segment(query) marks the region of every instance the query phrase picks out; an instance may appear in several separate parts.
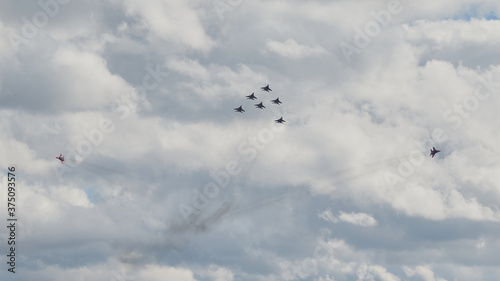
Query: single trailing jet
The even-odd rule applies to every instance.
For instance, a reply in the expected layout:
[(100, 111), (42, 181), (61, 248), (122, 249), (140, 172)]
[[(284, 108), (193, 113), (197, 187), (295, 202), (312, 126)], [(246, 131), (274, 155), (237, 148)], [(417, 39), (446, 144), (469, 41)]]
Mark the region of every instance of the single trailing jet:
[(263, 91), (268, 91), (266, 92), (272, 91), (269, 86), (269, 85), (268, 83), (265, 87), (261, 87), (262, 92)]
[(279, 96), (278, 98), (274, 100), (270, 100), (273, 102), (271, 103), (277, 104), (278, 104), (278, 105), (282, 103), (279, 99)]
[(239, 112), (242, 113), (246, 111), (242, 108), (241, 104), (240, 107), (236, 108), (234, 108), (235, 112)]
[(59, 157), (55, 157), (60, 160), (63, 165), (64, 163), (64, 155), (63, 157), (62, 152)]
[(263, 104), (263, 102), (258, 103), (260, 104), (255, 104), (256, 107), (262, 109), (266, 108), (265, 107)]
[(280, 118), (274, 121), (277, 123), (281, 123), (282, 125), (282, 123), (287, 121), (283, 120), (283, 119), (281, 116)]
[(432, 159), (436, 153), (440, 152), (440, 150), (436, 150), (434, 146), (431, 150), (430, 148), (430, 156), (432, 156)]
[(255, 95), (254, 94), (253, 92), (251, 95), (246, 96), (248, 100), (249, 99), (253, 100), (257, 99)]

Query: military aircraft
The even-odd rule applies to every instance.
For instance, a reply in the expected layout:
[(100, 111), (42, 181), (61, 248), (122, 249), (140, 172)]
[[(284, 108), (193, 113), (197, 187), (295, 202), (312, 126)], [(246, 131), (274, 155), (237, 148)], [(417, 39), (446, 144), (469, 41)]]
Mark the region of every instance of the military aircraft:
[(240, 107), (236, 108), (234, 108), (235, 112), (239, 112), (242, 113), (246, 111), (242, 108), (241, 104)]
[(432, 156), (432, 159), (436, 153), (440, 152), (440, 150), (436, 150), (434, 146), (431, 150), (430, 148), (430, 156)]
[(284, 121), (282, 117), (279, 117), (281, 118), (274, 121), (277, 123), (281, 123), (286, 122), (285, 119)]
[(279, 99), (279, 96), (278, 98), (274, 100), (270, 100), (273, 102), (271, 103), (277, 104), (278, 104), (278, 105), (282, 103)]
[(254, 94), (253, 92), (251, 95), (247, 96), (246, 95), (247, 99), (249, 99), (253, 100), (257, 99)]
[(263, 104), (263, 102), (262, 102), (258, 104), (255, 104), (256, 107), (262, 109), (266, 108), (265, 107)]
[(272, 91), (269, 86), (269, 83), (267, 86), (263, 87), (261, 87), (262, 91), (268, 91), (266, 92)]
[(60, 160), (63, 165), (64, 163), (64, 156), (62, 154), (62, 152), (59, 157), (57, 157), (55, 158)]

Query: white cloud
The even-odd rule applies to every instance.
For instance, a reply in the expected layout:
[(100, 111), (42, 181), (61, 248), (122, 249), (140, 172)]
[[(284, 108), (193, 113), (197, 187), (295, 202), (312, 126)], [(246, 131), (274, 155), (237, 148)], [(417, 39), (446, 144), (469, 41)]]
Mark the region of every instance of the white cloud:
[(383, 281), (400, 281), (401, 279), (393, 274), (387, 271), (387, 269), (381, 266), (375, 265), (370, 265), (362, 264), (359, 268), (357, 272), (358, 281), (370, 280), (374, 280), (375, 277)]
[(168, 279), (168, 280), (191, 281), (196, 281), (196, 280), (192, 271), (188, 269), (182, 268), (178, 268), (167, 266), (150, 265), (146, 265), (144, 268), (134, 274), (139, 280), (156, 281), (164, 280)]
[(234, 274), (229, 269), (217, 266), (218, 265), (210, 265), (206, 270), (198, 271), (195, 273), (202, 276), (210, 278), (210, 280), (217, 281), (233, 281), (234, 279)]
[(377, 221), (370, 215), (365, 213), (348, 213), (340, 212), (339, 219), (340, 220), (356, 225), (363, 226), (372, 226), (377, 225)]
[(16, 47), (17, 40), (19, 40), (18, 36), (19, 36), (13, 28), (10, 28), (4, 25), (3, 22), (0, 22), (0, 61), (4, 61), (6, 59), (11, 58), (14, 56)]
[(114, 260), (110, 260), (98, 265), (88, 265), (75, 268), (64, 268), (54, 265), (45, 265), (43, 270), (26, 270), (22, 272), (15, 272), (26, 280), (35, 278), (38, 280), (60, 280), (71, 279), (77, 276), (83, 280), (91, 279), (98, 281), (120, 280), (121, 281), (133, 281), (138, 280), (149, 281), (166, 280), (193, 281), (197, 280), (194, 275), (190, 270), (180, 267), (149, 265), (143, 267), (137, 268), (127, 264), (120, 264)]
[(326, 210), (317, 215), (321, 218), (327, 221), (334, 223), (338, 221), (338, 220), (333, 214), (331, 211), (332, 210)]
[(176, 59), (178, 60), (171, 60), (167, 63), (167, 67), (172, 70), (188, 76), (192, 78), (192, 79), (205, 81), (209, 79), (210, 75), (210, 72), (197, 61), (189, 60), (182, 60)]
[(429, 266), (417, 266), (413, 269), (409, 267), (405, 266), (404, 265), (403, 269), (407, 277), (412, 277), (416, 275), (420, 276), (423, 280), (428, 281), (447, 281), (446, 279), (440, 278), (436, 278), (434, 274), (434, 273)]
[(133, 15), (138, 15), (146, 24), (151, 32), (167, 42), (172, 42), (179, 43), (196, 50), (207, 52), (211, 50), (215, 45), (214, 41), (206, 34), (204, 28), (201, 23), (198, 12), (192, 8), (190, 4), (186, 2), (180, 2), (153, 0), (146, 2), (131, 0), (125, 0), (123, 1), (117, 1), (124, 4), (128, 14)]
[(478, 249), (481, 249), (485, 247), (486, 243), (484, 239), (481, 239), (476, 245), (477, 250)]
[(447, 20), (437, 21), (421, 20), (413, 22), (411, 26), (407, 24), (403, 25), (408, 39), (413, 42), (426, 43), (429, 48), (450, 49), (462, 48), (468, 44), (490, 45), (494, 45), (500, 42), (500, 35), (491, 31), (496, 30), (500, 27), (500, 22), (495, 20), (477, 19), (473, 18), (469, 21), (461, 20)]
[(110, 106), (114, 99), (124, 94), (132, 91), (132, 87), (121, 77), (110, 73), (103, 58), (95, 54), (87, 52), (81, 52), (70, 47), (60, 49), (54, 54), (51, 67), (55, 72), (52, 73), (52, 79), (56, 78), (67, 95), (61, 95), (62, 104), (87, 108), (102, 108), (106, 106)]
[(324, 277), (318, 277), (320, 278), (316, 281), (335, 281), (334, 277), (329, 276), (331, 275), (327, 275)]
[(475, 220), (500, 221), (500, 214), (496, 211), (479, 203), (475, 198), (470, 198), (466, 199), (462, 194), (455, 190), (451, 190), (443, 194), (433, 189), (414, 185), (409, 185), (407, 188), (399, 190), (393, 193), (392, 197), (388, 198), (391, 205), (396, 209), (401, 210), (412, 216), (422, 216), (425, 218), (435, 220), (442, 220), (448, 218), (465, 218)]
[(67, 186), (62, 186), (58, 187), (55, 187), (50, 190), (51, 195), (49, 196), (60, 202), (64, 202), (72, 206), (83, 207), (88, 208), (93, 207), (93, 203), (89, 202), (87, 195), (84, 191), (73, 187)]
[(255, 91), (257, 97), (262, 98), (261, 94), (255, 90), (249, 90), (255, 88), (260, 89), (254, 86), (266, 83), (266, 77), (244, 64), (239, 64), (233, 69), (228, 67), (215, 64), (203, 65), (198, 61), (185, 58), (176, 58), (168, 60), (166, 64), (169, 69), (190, 78), (178, 83), (176, 91), (188, 91), (183, 95), (189, 95), (191, 90), (196, 94), (196, 98), (203, 98), (203, 104), (208, 104), (212, 106), (216, 106), (230, 98), (237, 99), (238, 104), (246, 100), (243, 98), (251, 93), (246, 91)]
[(285, 57), (295, 59), (300, 59), (305, 57), (312, 56), (323, 55), (327, 53), (326, 50), (319, 46), (310, 47), (298, 44), (295, 40), (291, 39), (287, 39), (286, 41), (282, 42), (270, 40), (266, 43), (267, 49), (272, 52)]
[(317, 215), (327, 221), (334, 223), (341, 221), (347, 222), (356, 225), (365, 227), (370, 226), (374, 226), (378, 224), (377, 220), (370, 215), (365, 213), (346, 213), (341, 210), (336, 218), (331, 211), (332, 210), (327, 210)]

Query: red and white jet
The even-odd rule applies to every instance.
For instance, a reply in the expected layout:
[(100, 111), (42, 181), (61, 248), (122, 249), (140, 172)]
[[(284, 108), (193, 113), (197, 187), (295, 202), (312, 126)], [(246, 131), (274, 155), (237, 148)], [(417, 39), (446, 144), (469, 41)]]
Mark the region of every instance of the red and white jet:
[(59, 157), (57, 157), (55, 158), (60, 160), (63, 165), (64, 163), (64, 156), (62, 154), (62, 152)]
[(430, 151), (431, 151), (430, 157), (431, 155), (432, 157), (433, 158), (436, 153), (440, 152), (440, 150), (436, 150), (434, 146)]

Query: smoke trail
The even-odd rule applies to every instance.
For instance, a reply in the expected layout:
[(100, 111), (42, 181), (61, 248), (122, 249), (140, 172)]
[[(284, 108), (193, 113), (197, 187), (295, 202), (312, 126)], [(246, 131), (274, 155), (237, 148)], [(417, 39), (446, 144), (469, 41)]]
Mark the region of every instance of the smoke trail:
[(424, 155), (426, 154), (423, 152), (420, 151), (402, 155), (392, 158), (370, 163), (356, 167), (341, 170), (333, 172), (325, 176), (326, 180), (331, 181), (336, 184), (341, 184), (346, 183), (351, 181), (374, 173), (380, 170), (389, 166), (393, 166), (397, 165), (413, 156)]
[(106, 175), (115, 174), (119, 174), (125, 176), (130, 176), (125, 173), (125, 172), (115, 169), (103, 166), (90, 163), (83, 161), (79, 162), (74, 159), (75, 158), (71, 158), (67, 160), (65, 161), (67, 161), (77, 165), (89, 172), (96, 174), (102, 177)]
[[(425, 152), (414, 152), (402, 155), (392, 158), (370, 163), (361, 166), (335, 171), (325, 176), (327, 179), (337, 185), (349, 182), (354, 180), (374, 173), (388, 166), (396, 165), (406, 160), (410, 157), (420, 155), (425, 155)], [(242, 207), (225, 213), (224, 216), (235, 215), (253, 210), (260, 207), (278, 202), (288, 198), (302, 190), (295, 190), (291, 191), (286, 191), (275, 197), (248, 205), (247, 207)], [(309, 193), (303, 196), (305, 197), (312, 195)]]
[(86, 162), (80, 162), (80, 165), (98, 171), (103, 171), (108, 172), (114, 174), (128, 175), (123, 172), (123, 171), (118, 170), (107, 167), (94, 164)]
[[(304, 190), (297, 189), (295, 190), (282, 192), (280, 195), (251, 204), (249, 204), (245, 207), (240, 208), (235, 210), (231, 212), (231, 215), (233, 215), (250, 211), (260, 207), (278, 202), (289, 198), (296, 193), (303, 191)], [(307, 196), (311, 194), (308, 194), (304, 196)]]

